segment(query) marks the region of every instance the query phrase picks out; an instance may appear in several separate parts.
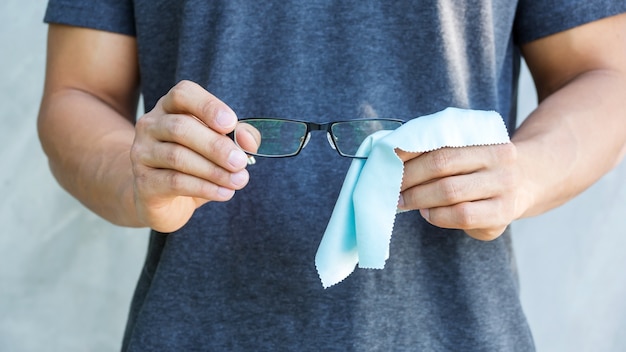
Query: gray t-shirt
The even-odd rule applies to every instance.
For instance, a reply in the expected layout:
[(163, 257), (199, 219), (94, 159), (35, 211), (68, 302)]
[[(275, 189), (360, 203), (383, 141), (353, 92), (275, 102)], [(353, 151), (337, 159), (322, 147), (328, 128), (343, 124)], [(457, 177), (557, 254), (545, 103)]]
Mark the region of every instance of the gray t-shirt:
[[(153, 232), (144, 269), (141, 274), (129, 316), (123, 349), (127, 351), (278, 350), (301, 351), (531, 351), (535, 349), (521, 306), (509, 232), (493, 242), (480, 242), (459, 231), (439, 229), (425, 222), (416, 211), (398, 214), (385, 270), (357, 270), (343, 282), (324, 290), (315, 270), (314, 257), (350, 161), (335, 154), (321, 136), (315, 135), (299, 157), (284, 159), (260, 159), (250, 168), (250, 184), (227, 203), (211, 202), (200, 208), (185, 227), (169, 236)], [(498, 1), (481, 0), (367, 1), (321, 1), (161, 0), (113, 1), (50, 0), (45, 21), (88, 27), (136, 36), (139, 53), (142, 90), (147, 111), (176, 83), (184, 78), (197, 82), (232, 107), (240, 117), (267, 116), (302, 119), (317, 122), (373, 116), (410, 119), (452, 107), (499, 111), (511, 133), (514, 127), (520, 44), (606, 16), (626, 11), (626, 3), (612, 0)]]

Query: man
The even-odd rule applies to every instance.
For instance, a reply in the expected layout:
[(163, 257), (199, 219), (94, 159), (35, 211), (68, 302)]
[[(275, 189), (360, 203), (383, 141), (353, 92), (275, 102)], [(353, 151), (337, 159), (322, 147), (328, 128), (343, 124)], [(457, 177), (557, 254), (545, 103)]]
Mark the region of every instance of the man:
[[(508, 225), (516, 219), (539, 214), (570, 200), (618, 163), (626, 152), (626, 18), (626, 3), (613, 1), (505, 2), (474, 1), (467, 3), (440, 1), (391, 4), (384, 2), (285, 2), (262, 4), (233, 1), (201, 1), (51, 1), (45, 18), (50, 25), (46, 82), (39, 120), (40, 138), (59, 183), (93, 211), (115, 224), (154, 228), (145, 267), (134, 295), (123, 350), (533, 350), (532, 338), (520, 306)], [(418, 156), (402, 153), (405, 169), (399, 208), (420, 210), (397, 215), (387, 267), (381, 271), (359, 270), (338, 285), (322, 290), (312, 260), (350, 160), (339, 157), (316, 137), (297, 158), (261, 159), (248, 168), (246, 156), (228, 136), (240, 117), (271, 116), (320, 122), (373, 116), (409, 119), (451, 107), (499, 111), (513, 136), (511, 144), (438, 150)], [(525, 57), (537, 87), (540, 104), (515, 133), (515, 96), (520, 52)], [(135, 108), (141, 91), (147, 113), (134, 124)]]

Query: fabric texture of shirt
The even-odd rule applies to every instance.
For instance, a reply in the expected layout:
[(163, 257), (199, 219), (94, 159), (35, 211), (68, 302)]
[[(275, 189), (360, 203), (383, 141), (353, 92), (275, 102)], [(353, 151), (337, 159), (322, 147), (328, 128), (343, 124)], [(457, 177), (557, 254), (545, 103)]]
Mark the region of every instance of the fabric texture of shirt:
[[(426, 223), (416, 211), (397, 214), (390, 250), (391, 255), (384, 270), (358, 270), (339, 284), (323, 290), (313, 259), (351, 159), (339, 157), (317, 133), (298, 157), (281, 159), (257, 158), (257, 163), (248, 167), (251, 182), (229, 202), (211, 202), (198, 209), (187, 225), (173, 234), (152, 233), (147, 258), (134, 296), (123, 346), (124, 351), (239, 351), (289, 350), (294, 351), (534, 351), (531, 333), (521, 307), (510, 232), (491, 242), (476, 241), (460, 231), (441, 229)], [(170, 88), (182, 79), (194, 80), (234, 109), (240, 117), (285, 117), (321, 122), (362, 117), (414, 118), (452, 107), (497, 111), (502, 115), (510, 133), (514, 133), (520, 44), (603, 17), (626, 11), (626, 3), (614, 0), (496, 1), (483, 0), (363, 1), (327, 1), (159, 0), (113, 1), (50, 0), (45, 21), (98, 29), (136, 36), (145, 109), (149, 111)]]

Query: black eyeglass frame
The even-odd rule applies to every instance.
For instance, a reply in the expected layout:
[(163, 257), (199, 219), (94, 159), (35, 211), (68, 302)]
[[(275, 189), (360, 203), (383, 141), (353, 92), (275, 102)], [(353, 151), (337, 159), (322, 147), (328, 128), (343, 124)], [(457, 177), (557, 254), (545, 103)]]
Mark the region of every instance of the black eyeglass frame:
[[(253, 156), (272, 158), (284, 158), (297, 156), (304, 148), (310, 138), (310, 133), (314, 131), (322, 131), (327, 133), (330, 138), (327, 138), (332, 147), (340, 156), (349, 158), (360, 159), (367, 159), (367, 157), (352, 155), (341, 152), (335, 140), (335, 136), (332, 130), (332, 127), (337, 124), (361, 121), (378, 121), (395, 122), (399, 123), (398, 127), (399, 127), (406, 122), (400, 119), (382, 118), (371, 118), (357, 119), (339, 120), (322, 123), (317, 123), (303, 120), (282, 118), (266, 117), (249, 117), (239, 119), (238, 123), (245, 123), (246, 120), (273, 120), (300, 123), (306, 125), (306, 130), (304, 134), (304, 139), (299, 145), (298, 150), (292, 153), (279, 155), (263, 154), (254, 153), (244, 150), (246, 154)], [(235, 136), (237, 127), (229, 135), (232, 140), (238, 145)]]

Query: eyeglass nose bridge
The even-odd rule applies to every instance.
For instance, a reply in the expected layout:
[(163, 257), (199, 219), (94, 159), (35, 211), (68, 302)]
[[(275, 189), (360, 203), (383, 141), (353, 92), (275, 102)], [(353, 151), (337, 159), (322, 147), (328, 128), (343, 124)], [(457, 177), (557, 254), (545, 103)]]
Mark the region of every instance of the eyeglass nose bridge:
[[(327, 139), (332, 149), (342, 156), (353, 158), (365, 159), (367, 156), (356, 156), (357, 151), (353, 149), (363, 133), (368, 134), (374, 131), (382, 129), (393, 130), (404, 122), (398, 119), (360, 119), (335, 121), (324, 123), (318, 123), (299, 120), (272, 118), (248, 118), (241, 119), (241, 123), (249, 122), (253, 128), (258, 127), (260, 135), (265, 131), (269, 132), (267, 148), (250, 151), (243, 150), (249, 155), (279, 158), (297, 156), (310, 140), (312, 131), (325, 131)], [(285, 123), (286, 133), (292, 137), (299, 138), (299, 143), (293, 139), (286, 145), (276, 139), (282, 129), (276, 130), (276, 124)], [(239, 145), (235, 130), (228, 135)], [(365, 126), (359, 126), (364, 121), (371, 122)], [(360, 127), (368, 127), (362, 131)], [(352, 135), (355, 131), (358, 135)], [(360, 124), (355, 125), (356, 121)]]
[(313, 122), (306, 122), (307, 127), (307, 131), (305, 139), (302, 145), (301, 149), (304, 149), (308, 143), (311, 137), (311, 131), (322, 131), (326, 132), (326, 136), (328, 141), (330, 145), (333, 150), (337, 150), (336, 146), (333, 140), (331, 128), (332, 123), (327, 123), (321, 124)]

